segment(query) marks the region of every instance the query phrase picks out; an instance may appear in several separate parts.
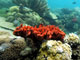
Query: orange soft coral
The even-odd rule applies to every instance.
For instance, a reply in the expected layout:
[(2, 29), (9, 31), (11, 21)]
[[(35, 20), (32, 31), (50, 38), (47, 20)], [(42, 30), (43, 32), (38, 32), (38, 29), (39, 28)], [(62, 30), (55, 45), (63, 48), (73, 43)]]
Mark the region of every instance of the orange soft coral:
[(30, 38), (34, 40), (34, 39), (39, 40), (41, 41), (45, 39), (46, 40), (52, 39), (55, 40), (53, 39), (57, 40), (61, 40), (62, 41), (65, 35), (66, 34), (57, 27), (53, 25), (42, 26), (44, 25), (40, 24), (38, 28), (35, 26), (36, 27), (28, 26), (24, 26), (21, 24), (18, 28), (17, 26), (13, 33), (14, 35), (19, 36), (26, 38), (26, 37)]

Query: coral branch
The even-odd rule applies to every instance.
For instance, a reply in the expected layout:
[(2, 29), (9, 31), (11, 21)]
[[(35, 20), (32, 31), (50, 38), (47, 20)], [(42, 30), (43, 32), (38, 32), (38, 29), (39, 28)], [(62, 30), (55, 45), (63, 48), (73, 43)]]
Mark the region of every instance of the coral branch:
[(34, 26), (36, 27), (28, 26), (24, 26), (21, 24), (18, 28), (17, 26), (13, 33), (14, 35), (19, 36), (26, 38), (27, 37), (32, 39), (35, 40), (35, 39), (41, 41), (45, 39), (46, 40), (51, 39), (55, 40), (59, 40), (63, 41), (63, 39), (65, 35), (66, 34), (57, 27), (53, 25), (50, 25), (44, 26), (41, 24), (40, 23), (39, 27)]

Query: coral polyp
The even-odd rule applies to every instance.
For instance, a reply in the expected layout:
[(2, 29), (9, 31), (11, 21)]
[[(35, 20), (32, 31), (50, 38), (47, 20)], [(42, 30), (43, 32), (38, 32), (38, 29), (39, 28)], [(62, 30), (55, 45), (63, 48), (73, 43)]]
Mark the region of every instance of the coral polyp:
[(63, 41), (63, 39), (65, 35), (65, 33), (59, 29), (59, 28), (54, 25), (51, 25), (43, 26), (41, 23), (38, 28), (36, 25), (35, 27), (31, 26), (24, 26), (21, 24), (18, 28), (17, 26), (13, 33), (14, 35), (19, 36), (26, 38), (30, 38), (34, 40), (34, 39), (42, 41), (43, 40), (47, 40), (52, 39), (59, 40)]
[[(43, 43), (42, 43), (41, 47), (39, 51), (39, 53), (37, 57), (37, 60), (71, 60), (72, 51), (70, 45), (66, 43), (63, 44), (61, 41), (49, 40), (47, 41)], [(48, 45), (48, 43), (49, 43), (49, 44)]]

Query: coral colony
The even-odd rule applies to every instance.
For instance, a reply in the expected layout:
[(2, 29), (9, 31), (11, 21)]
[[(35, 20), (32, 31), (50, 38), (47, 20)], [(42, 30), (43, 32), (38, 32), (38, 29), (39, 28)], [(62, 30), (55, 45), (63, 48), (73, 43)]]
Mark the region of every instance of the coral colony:
[(40, 41), (45, 40), (54, 39), (52, 40), (56, 39), (54, 40), (59, 40), (63, 41), (63, 39), (65, 35), (65, 33), (59, 29), (59, 28), (54, 25), (51, 25), (43, 26), (41, 23), (38, 28), (36, 25), (35, 27), (29, 26), (24, 26), (21, 24), (18, 28), (17, 26), (13, 33), (14, 35), (19, 36), (26, 38), (30, 38), (34, 40), (34, 36), (36, 40), (42, 40)]

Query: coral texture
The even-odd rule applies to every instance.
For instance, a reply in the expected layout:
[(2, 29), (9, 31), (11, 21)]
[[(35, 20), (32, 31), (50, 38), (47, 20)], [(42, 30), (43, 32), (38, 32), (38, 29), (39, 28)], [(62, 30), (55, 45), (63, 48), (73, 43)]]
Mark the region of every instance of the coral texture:
[(21, 10), (19, 7), (21, 6), (13, 6), (9, 8), (9, 12), (7, 14), (8, 17), (7, 17), (6, 21), (9, 22), (13, 23), (14, 26), (19, 26), (22, 22), (22, 24), (26, 24), (32, 26), (38, 25), (42, 23), (46, 25), (48, 25), (50, 23), (44, 19), (43, 18), (39, 16), (39, 14), (32, 10), (26, 7)]
[(19, 12), (19, 6), (13, 6), (9, 8), (9, 11), (12, 12)]
[(80, 40), (78, 35), (74, 33), (69, 33), (69, 34), (65, 36), (64, 41), (70, 44), (70, 45), (72, 49), (72, 60), (80, 60)]
[(23, 57), (20, 56), (20, 52), (25, 49), (26, 45), (26, 43), (24, 39), (25, 38), (19, 37), (14, 37), (9, 34), (9, 32), (4, 31), (0, 31), (0, 60), (18, 60), (18, 59)]
[(49, 9), (47, 5), (47, 4), (46, 0), (12, 0), (13, 2), (14, 3), (20, 6), (22, 3), (22, 5), (31, 9), (38, 13), (40, 16), (43, 16), (45, 12), (47, 12)]
[(75, 60), (80, 60), (80, 44), (75, 45), (77, 46), (72, 47), (72, 59)]
[(79, 36), (78, 35), (73, 33), (69, 33), (69, 35), (66, 35), (64, 39), (66, 41), (64, 42), (75, 44), (75, 43), (79, 43)]
[[(59, 25), (62, 29), (63, 28), (64, 32), (65, 30), (67, 34), (68, 33), (79, 31), (80, 27), (80, 19), (79, 14), (80, 16), (80, 10), (79, 12), (80, 8), (79, 7), (75, 7), (74, 9), (63, 8), (59, 9), (54, 9), (56, 10), (52, 12), (55, 13), (55, 14), (58, 18), (58, 25), (59, 23), (58, 27)], [(64, 28), (62, 27), (64, 26)], [(77, 15), (77, 16), (76, 17), (76, 15)]]
[[(19, 57), (20, 59), (20, 52), (25, 48), (26, 44), (24, 38), (17, 38), (14, 40), (10, 41), (10, 43), (6, 43), (6, 45), (10, 45), (10, 46), (6, 48), (0, 56), (0, 60), (18, 60)], [(5, 45), (1, 48), (6, 47)], [(0, 47), (1, 47), (1, 46), (0, 45)], [(0, 49), (0, 51), (1, 51), (1, 50)]]
[(11, 37), (10, 33), (9, 33), (6, 31), (0, 31), (0, 45), (4, 43), (9, 43), (10, 41), (10, 35)]
[(41, 24), (40, 23), (39, 27), (34, 26), (36, 27), (28, 26), (24, 26), (21, 24), (18, 28), (17, 26), (13, 33), (14, 35), (19, 36), (26, 38), (26, 37), (30, 38), (34, 40), (34, 39), (42, 41), (42, 40), (46, 40), (51, 39), (59, 40), (63, 41), (63, 39), (65, 35), (66, 34), (57, 27), (53, 25), (50, 25), (44, 26)]
[(71, 60), (72, 51), (71, 50), (70, 45), (69, 45), (66, 43), (63, 44), (61, 41), (52, 40), (48, 40), (47, 42), (42, 43), (39, 53), (38, 57), (37, 55), (37, 60)]

